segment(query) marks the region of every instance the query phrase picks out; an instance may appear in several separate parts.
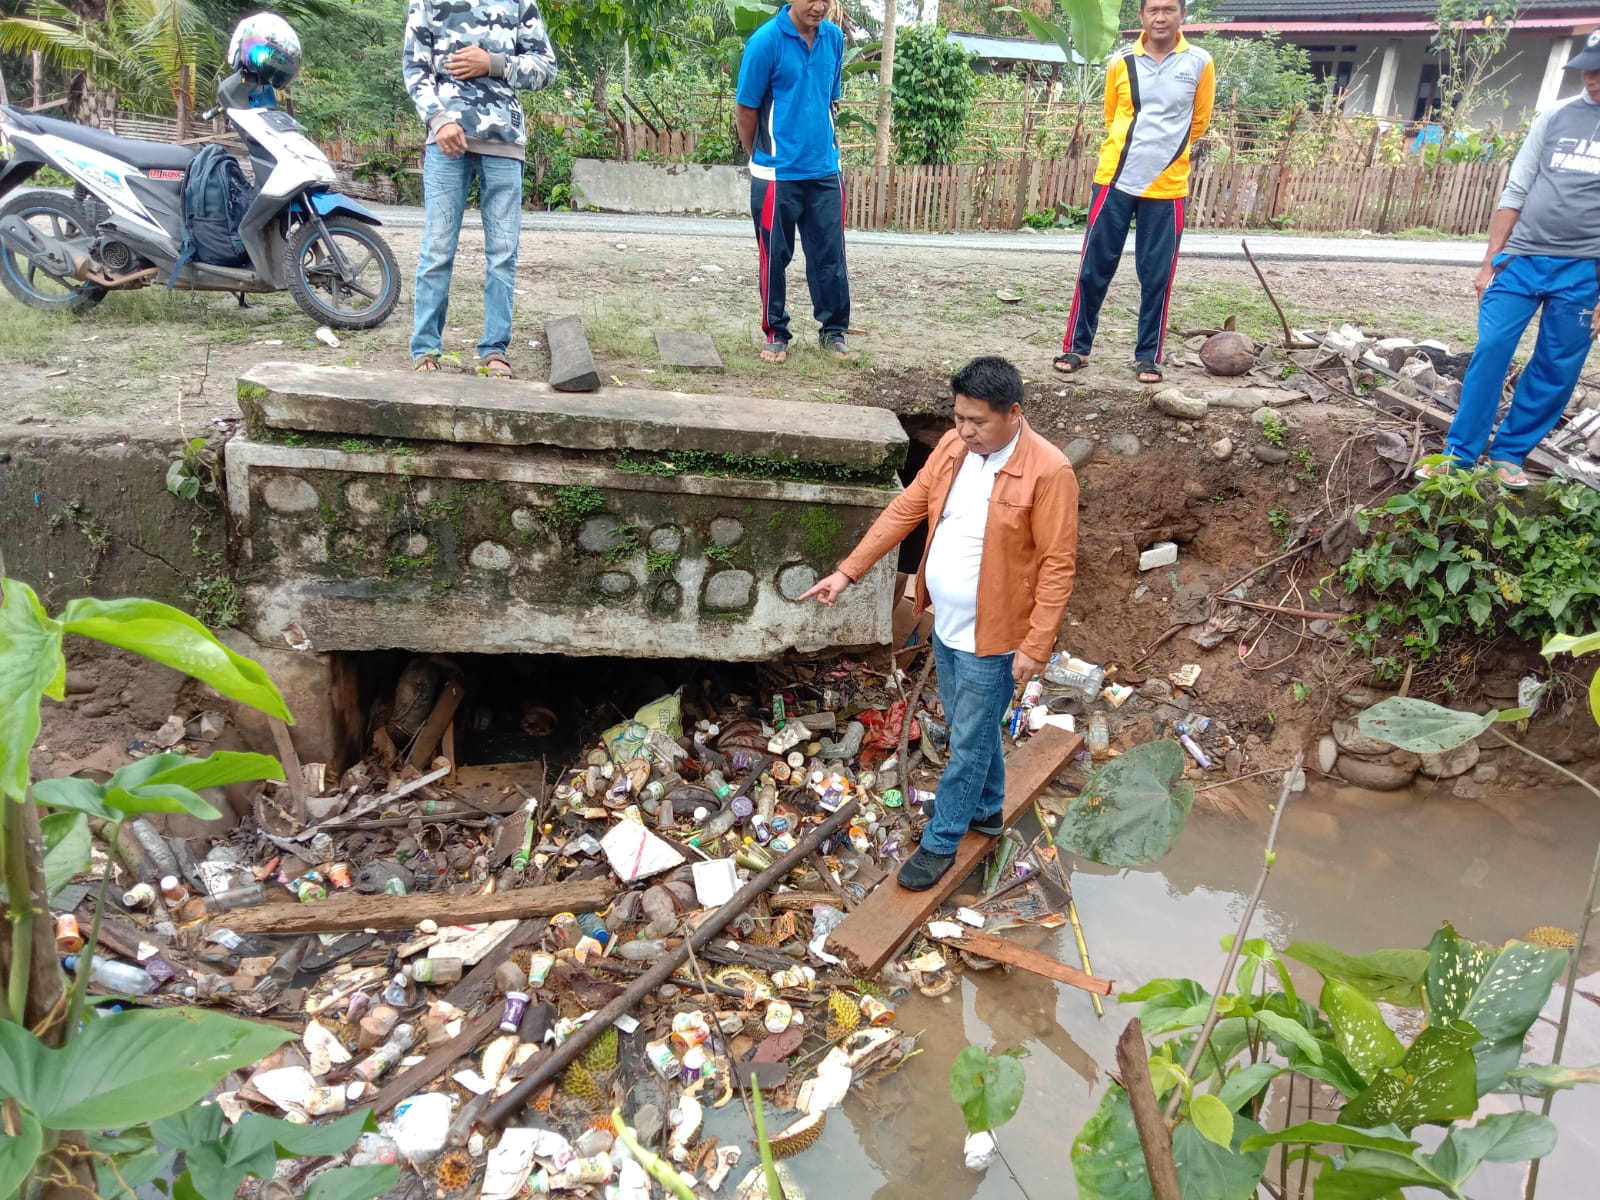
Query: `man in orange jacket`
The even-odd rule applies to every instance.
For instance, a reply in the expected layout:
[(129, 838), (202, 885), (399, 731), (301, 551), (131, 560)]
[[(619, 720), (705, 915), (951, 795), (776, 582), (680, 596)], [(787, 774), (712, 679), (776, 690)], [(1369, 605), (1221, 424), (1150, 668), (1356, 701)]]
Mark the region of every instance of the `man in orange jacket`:
[(948, 871), (968, 829), (992, 838), (1003, 832), (1004, 764), (1000, 722), (1019, 685), (1042, 671), (1052, 651), (1074, 582), (1079, 485), (1061, 451), (1030, 428), (1022, 414), (1023, 384), (1016, 367), (1001, 358), (974, 358), (951, 379), (956, 427), (944, 437), (912, 482), (884, 511), (839, 568), (803, 595), (830, 604), (924, 520), (929, 522), (928, 546), (917, 578), (917, 611), (933, 606), (935, 657), (939, 687), (951, 738), (950, 753), (919, 849), (898, 873), (899, 884), (911, 890), (926, 890)]
[(1141, 0), (1139, 40), (1111, 59), (1105, 86), (1106, 133), (1095, 178), (1078, 279), (1060, 354), (1054, 360), (1055, 369), (1068, 375), (1084, 367), (1095, 337), (1100, 310), (1124, 248), (1130, 224), (1137, 216), (1136, 267), (1142, 289), (1134, 367), (1139, 382), (1154, 384), (1162, 379), (1161, 360), (1171, 286), (1183, 229), (1192, 145), (1209, 126), (1215, 91), (1215, 68), (1208, 52), (1187, 42), (1181, 31), (1185, 0)]

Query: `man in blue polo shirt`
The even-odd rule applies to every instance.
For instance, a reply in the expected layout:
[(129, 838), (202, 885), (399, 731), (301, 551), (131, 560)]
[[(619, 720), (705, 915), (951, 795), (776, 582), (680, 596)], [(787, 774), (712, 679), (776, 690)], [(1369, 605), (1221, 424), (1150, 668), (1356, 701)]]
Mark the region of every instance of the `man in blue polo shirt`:
[(805, 251), (808, 283), (822, 347), (841, 357), (851, 356), (844, 336), (849, 326), (850, 305), (844, 246), (844, 195), (833, 115), (842, 93), (843, 34), (839, 27), (825, 19), (829, 0), (793, 0), (750, 37), (743, 56), (736, 98), (736, 122), (741, 143), (750, 157), (752, 208), (760, 254), (760, 284), (766, 342), (760, 357), (766, 362), (783, 363), (790, 335), (786, 298), (786, 270), (792, 258), (797, 229)]

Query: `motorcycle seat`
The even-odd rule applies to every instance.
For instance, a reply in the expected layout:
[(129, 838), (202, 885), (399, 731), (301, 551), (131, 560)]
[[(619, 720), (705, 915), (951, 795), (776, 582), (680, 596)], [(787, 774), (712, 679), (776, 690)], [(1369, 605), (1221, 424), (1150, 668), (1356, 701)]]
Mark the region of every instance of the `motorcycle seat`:
[(9, 108), (8, 112), (21, 125), (32, 132), (57, 136), (117, 158), (139, 169), (184, 170), (193, 159), (196, 151), (189, 147), (124, 138), (75, 122), (46, 117)]

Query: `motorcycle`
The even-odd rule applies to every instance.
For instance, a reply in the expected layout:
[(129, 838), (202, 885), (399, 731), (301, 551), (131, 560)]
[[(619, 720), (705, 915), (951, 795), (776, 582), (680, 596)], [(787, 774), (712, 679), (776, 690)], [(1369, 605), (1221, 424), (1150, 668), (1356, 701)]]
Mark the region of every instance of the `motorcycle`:
[[(373, 329), (390, 316), (400, 297), (400, 274), (392, 249), (378, 232), (379, 218), (355, 200), (332, 190), (336, 177), (333, 166), (293, 117), (276, 107), (275, 98), (236, 71), (218, 85), (217, 107), (201, 117), (208, 122), (221, 112), (247, 148), (255, 185), (238, 230), (249, 264), (231, 267), (184, 259), (184, 174), (197, 152), (190, 147), (126, 139), (73, 122), (40, 116), (13, 106), (0, 106), (0, 282), (23, 304), (42, 309), (82, 313), (109, 293), (167, 282), (186, 289), (235, 293), (243, 306), (246, 295), (288, 291), (312, 321), (343, 329)], [(17, 188), (46, 166), (73, 179), (72, 193)]]

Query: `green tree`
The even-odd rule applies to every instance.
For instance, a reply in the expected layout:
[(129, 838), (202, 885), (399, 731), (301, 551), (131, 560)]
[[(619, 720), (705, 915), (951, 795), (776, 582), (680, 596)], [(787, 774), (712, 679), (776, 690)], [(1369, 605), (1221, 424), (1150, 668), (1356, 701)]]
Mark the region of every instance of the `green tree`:
[(1304, 48), (1283, 42), (1270, 30), (1259, 39), (1207, 37), (1196, 41), (1213, 55), (1216, 75), (1216, 102), (1219, 107), (1232, 106), (1248, 109), (1286, 111), (1308, 101), (1317, 85), (1310, 69), (1309, 54)]
[(1435, 14), (1436, 26), (1428, 49), (1439, 58), (1438, 89), (1433, 118), (1449, 128), (1463, 127), (1471, 113), (1480, 107), (1504, 103), (1509, 80), (1505, 73), (1508, 64), (1500, 61), (1523, 5), (1521, 0), (1441, 0)]
[(968, 52), (948, 40), (944, 30), (933, 26), (912, 26), (901, 32), (897, 43), (894, 85), (893, 117), (897, 138), (897, 162), (917, 164), (945, 164), (954, 160), (970, 112), (977, 85)]

